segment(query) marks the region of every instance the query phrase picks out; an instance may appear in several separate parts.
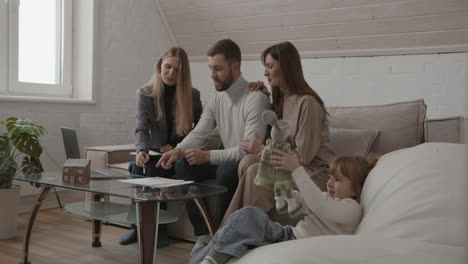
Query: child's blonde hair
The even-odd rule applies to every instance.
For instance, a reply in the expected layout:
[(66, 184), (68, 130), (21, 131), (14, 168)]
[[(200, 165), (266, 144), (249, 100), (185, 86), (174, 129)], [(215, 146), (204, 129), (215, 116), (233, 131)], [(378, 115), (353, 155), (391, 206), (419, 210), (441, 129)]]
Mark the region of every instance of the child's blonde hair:
[(336, 159), (331, 163), (329, 171), (331, 175), (341, 175), (347, 177), (352, 183), (353, 190), (356, 194), (355, 200), (359, 201), (360, 195), (365, 181), (369, 173), (376, 164), (380, 157), (374, 154), (370, 154), (367, 158), (359, 156), (343, 156)]

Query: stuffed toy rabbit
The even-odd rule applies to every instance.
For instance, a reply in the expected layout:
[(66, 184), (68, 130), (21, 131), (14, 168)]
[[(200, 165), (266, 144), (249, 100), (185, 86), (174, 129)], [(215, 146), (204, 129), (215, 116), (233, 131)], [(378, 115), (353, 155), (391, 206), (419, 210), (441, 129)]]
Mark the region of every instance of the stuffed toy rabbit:
[(274, 166), (271, 162), (270, 157), (276, 149), (285, 152), (290, 152), (290, 144), (286, 142), (290, 126), (287, 120), (278, 120), (276, 114), (270, 110), (265, 110), (262, 115), (262, 120), (267, 124), (272, 125), (271, 138), (267, 140), (266, 145), (262, 152), (260, 164), (257, 175), (254, 181), (256, 185), (262, 186), (274, 191), (276, 203), (276, 208), (278, 212), (283, 214), (287, 212), (291, 217), (295, 217), (299, 215), (301, 211), (301, 205), (297, 204), (292, 192), (295, 187), (295, 183), (289, 171), (274, 169)]

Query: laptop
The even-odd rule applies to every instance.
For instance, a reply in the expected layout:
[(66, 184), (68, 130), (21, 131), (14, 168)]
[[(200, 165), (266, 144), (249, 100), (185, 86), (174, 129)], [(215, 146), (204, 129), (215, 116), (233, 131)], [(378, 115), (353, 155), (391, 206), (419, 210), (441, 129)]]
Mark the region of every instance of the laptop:
[[(78, 141), (76, 132), (74, 129), (66, 128), (62, 127), (61, 130), (66, 157), (68, 159), (79, 159), (81, 158), (80, 154)], [(107, 179), (122, 178), (126, 178), (127, 176), (126, 174), (117, 170), (112, 169), (108, 168), (102, 168), (98, 169), (92, 169), (90, 174), (91, 179)]]

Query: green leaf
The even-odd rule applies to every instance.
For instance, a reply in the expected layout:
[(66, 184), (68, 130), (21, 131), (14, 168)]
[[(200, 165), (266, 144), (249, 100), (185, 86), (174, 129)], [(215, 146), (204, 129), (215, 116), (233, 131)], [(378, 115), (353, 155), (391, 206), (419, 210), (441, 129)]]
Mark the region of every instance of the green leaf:
[(33, 156), (29, 157), (24, 157), (22, 163), (22, 168), (23, 166), (22, 173), (26, 175), (40, 173), (44, 171), (40, 160), (39, 157)]
[(17, 164), (13, 159), (9, 158), (0, 158), (0, 189), (7, 189), (11, 188), (13, 179), (17, 170)]
[(10, 139), (8, 134), (7, 133), (3, 133), (5, 134), (0, 135), (0, 157), (7, 158), (11, 156), (11, 152), (12, 148)]
[[(43, 172), (43, 168), (39, 158), (42, 153), (43, 149), (39, 141), (39, 137), (48, 133), (45, 128), (28, 119), (10, 117), (3, 121), (0, 120), (0, 124), (5, 126), (7, 132), (0, 135), (0, 188), (11, 188), (13, 178), (17, 173), (20, 169), (25, 174), (38, 173)], [(17, 164), (13, 159), (24, 153), (21, 168), (18, 168)]]
[(13, 136), (17, 136), (21, 134), (35, 135), (37, 137), (45, 135), (48, 132), (40, 125), (36, 124), (32, 121), (28, 119), (19, 119), (12, 117), (11, 117), (7, 119), (6, 125), (8, 133)]
[(14, 123), (16, 122), (17, 118), (13, 117), (9, 117), (11, 118), (7, 118), (6, 123), (5, 123), (8, 133), (11, 134), (11, 131), (14, 127)]
[(19, 151), (29, 156), (40, 156), (42, 153), (42, 148), (40, 144), (39, 140), (37, 136), (24, 133), (19, 135), (12, 138), (12, 143), (18, 150)]

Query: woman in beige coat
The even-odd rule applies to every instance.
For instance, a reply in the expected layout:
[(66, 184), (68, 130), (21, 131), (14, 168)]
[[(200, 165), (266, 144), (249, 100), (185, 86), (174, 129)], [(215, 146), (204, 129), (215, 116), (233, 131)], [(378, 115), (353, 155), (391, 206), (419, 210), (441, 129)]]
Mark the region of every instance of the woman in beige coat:
[[(328, 167), (334, 156), (330, 146), (329, 137), (328, 115), (323, 101), (317, 93), (309, 86), (304, 77), (299, 53), (291, 42), (281, 42), (266, 49), (261, 56), (265, 69), (264, 74), (267, 78), (272, 90), (272, 107), (279, 119), (284, 119), (289, 121), (291, 125), (287, 141), (291, 145), (292, 151), (311, 178), (322, 191), (326, 190), (326, 183), (328, 179)], [(228, 216), (244, 206), (253, 206), (261, 209), (266, 212), (270, 211), (275, 205), (274, 195), (272, 191), (254, 184), (254, 180), (257, 174), (261, 153), (264, 146), (257, 134), (249, 138), (244, 139), (240, 144), (240, 148), (248, 153), (241, 161), (239, 167), (239, 184), (224, 218), (225, 221)]]

